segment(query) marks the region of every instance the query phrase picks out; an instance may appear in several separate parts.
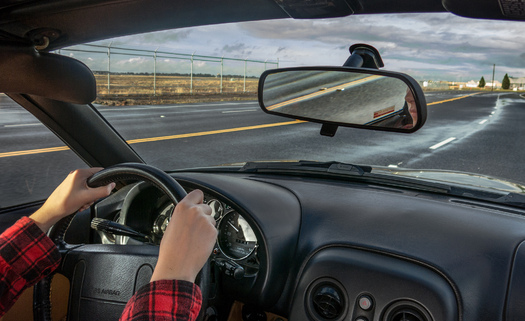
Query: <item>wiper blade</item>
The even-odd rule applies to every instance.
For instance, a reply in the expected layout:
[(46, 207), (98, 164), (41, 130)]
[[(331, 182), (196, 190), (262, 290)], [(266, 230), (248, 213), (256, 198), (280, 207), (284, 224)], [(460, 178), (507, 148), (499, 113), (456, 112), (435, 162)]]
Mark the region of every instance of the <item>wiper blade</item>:
[(494, 200), (496, 202), (504, 204), (518, 207), (523, 208), (525, 208), (525, 196), (524, 194), (516, 193), (511, 192), (506, 195), (503, 196)]
[(363, 166), (338, 162), (326, 162), (304, 161), (300, 161), (296, 162), (248, 162), (238, 171), (245, 172), (253, 172), (276, 171), (297, 171), (312, 172), (327, 173), (347, 175), (358, 176), (362, 176), (366, 173), (371, 173), (372, 167), (368, 166)]

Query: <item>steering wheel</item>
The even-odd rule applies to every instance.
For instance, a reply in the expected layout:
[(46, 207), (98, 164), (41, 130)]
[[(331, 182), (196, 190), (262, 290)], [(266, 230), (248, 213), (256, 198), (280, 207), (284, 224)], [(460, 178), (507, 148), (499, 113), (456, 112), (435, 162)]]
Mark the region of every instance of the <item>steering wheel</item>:
[[(88, 320), (98, 319), (111, 320), (114, 316), (117, 321), (126, 303), (139, 288), (149, 282), (158, 256), (158, 246), (144, 245), (105, 245), (101, 244), (73, 245), (67, 244), (63, 239), (74, 214), (61, 220), (50, 230), (49, 235), (58, 247), (62, 257), (62, 262), (57, 272), (66, 276), (70, 282), (70, 288), (68, 312), (68, 320)], [(98, 172), (88, 179), (88, 186), (93, 187), (105, 186), (113, 182), (126, 181), (145, 181), (155, 186), (168, 196), (169, 200), (175, 205), (187, 194), (177, 181), (163, 171), (149, 165), (136, 163), (125, 163), (112, 166)], [(51, 321), (50, 287), (52, 275), (35, 284), (33, 311), (35, 321)], [(210, 263), (206, 263), (197, 278), (196, 283), (201, 289), (203, 300), (198, 320), (202, 320), (206, 311), (210, 282)]]

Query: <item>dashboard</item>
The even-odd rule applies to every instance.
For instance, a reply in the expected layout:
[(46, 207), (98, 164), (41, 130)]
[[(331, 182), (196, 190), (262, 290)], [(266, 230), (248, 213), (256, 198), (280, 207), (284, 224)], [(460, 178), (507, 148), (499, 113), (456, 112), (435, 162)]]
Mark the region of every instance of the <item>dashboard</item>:
[[(218, 320), (227, 320), (233, 303), (240, 302), (256, 311), (256, 315), (278, 315), (271, 319), (245, 319), (250, 320), (334, 320), (385, 321), (415, 320), (419, 321), (499, 319), (505, 314), (508, 320), (524, 319), (525, 315), (520, 298), (525, 297), (525, 280), (519, 272), (525, 269), (525, 246), (520, 246), (525, 239), (525, 223), (523, 210), (434, 193), (341, 180), (268, 174), (183, 172), (171, 174), (188, 192), (197, 188), (202, 190), (217, 222), (218, 238), (211, 259), (212, 291), (209, 304), (218, 308)], [(135, 245), (152, 249), (160, 242), (173, 206), (161, 192), (146, 183), (134, 183), (120, 188), (117, 192), (95, 205), (92, 215), (125, 225), (147, 236), (145, 240), (91, 230), (91, 242), (112, 245)]]

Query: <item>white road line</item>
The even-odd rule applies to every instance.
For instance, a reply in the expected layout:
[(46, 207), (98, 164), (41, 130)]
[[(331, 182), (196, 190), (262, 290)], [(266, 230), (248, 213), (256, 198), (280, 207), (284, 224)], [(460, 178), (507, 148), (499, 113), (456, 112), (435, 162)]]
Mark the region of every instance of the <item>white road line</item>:
[(481, 125), (487, 122), (489, 120), (486, 119), (484, 120), (483, 120), (480, 122), (478, 123)]
[(392, 165), (388, 165), (389, 168), (398, 168), (398, 166), (396, 165), (390, 164)]
[(248, 112), (257, 111), (257, 109), (251, 109), (247, 110), (240, 110), (226, 111), (222, 111), (223, 114), (228, 113), (235, 113)]
[(5, 125), (3, 126), (7, 128), (12, 127), (20, 127), (35, 126), (42, 125), (42, 123), (31, 123), (29, 124), (19, 124), (9, 125)]
[(429, 149), (435, 150), (436, 149), (451, 142), (457, 138), (454, 137), (450, 137), (452, 138), (449, 138), (441, 142), (430, 147)]

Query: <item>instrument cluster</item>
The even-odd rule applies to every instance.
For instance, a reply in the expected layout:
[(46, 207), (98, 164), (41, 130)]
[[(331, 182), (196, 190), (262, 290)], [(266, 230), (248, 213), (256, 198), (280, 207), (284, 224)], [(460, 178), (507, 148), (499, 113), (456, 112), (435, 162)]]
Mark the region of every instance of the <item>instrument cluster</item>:
[[(212, 215), (216, 221), (218, 232), (217, 242), (214, 252), (215, 257), (224, 258), (236, 262), (252, 259), (252, 263), (257, 261), (256, 255), (256, 251), (258, 247), (258, 242), (256, 234), (250, 224), (245, 218), (229, 205), (209, 195), (205, 195), (204, 202), (212, 208)], [(160, 240), (165, 231), (174, 208), (174, 204), (167, 203), (160, 211), (153, 224), (152, 231), (156, 239)]]
[[(160, 191), (149, 185), (141, 183), (121, 190), (117, 197), (123, 202), (120, 210), (104, 216), (100, 216), (93, 219), (91, 225), (98, 233), (103, 244), (118, 244), (122, 245), (139, 244), (148, 244), (159, 245), (168, 225), (175, 207)], [(259, 272), (260, 262), (257, 252), (259, 241), (250, 221), (243, 217), (238, 210), (220, 198), (212, 196), (205, 192), (204, 202), (211, 207), (213, 217), (216, 221), (216, 226), (218, 231), (216, 243), (211, 257), (213, 262), (226, 274), (238, 279), (248, 276), (254, 276)]]

